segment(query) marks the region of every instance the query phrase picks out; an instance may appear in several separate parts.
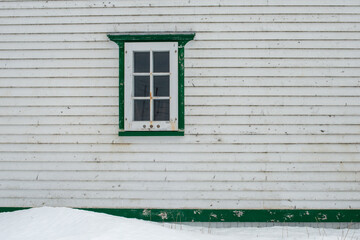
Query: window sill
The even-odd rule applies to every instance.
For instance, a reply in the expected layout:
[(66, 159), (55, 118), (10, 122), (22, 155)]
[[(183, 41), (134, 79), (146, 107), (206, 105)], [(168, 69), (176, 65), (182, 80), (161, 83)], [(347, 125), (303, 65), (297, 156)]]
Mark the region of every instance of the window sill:
[(121, 136), (184, 136), (184, 132), (182, 131), (119, 131), (118, 135)]

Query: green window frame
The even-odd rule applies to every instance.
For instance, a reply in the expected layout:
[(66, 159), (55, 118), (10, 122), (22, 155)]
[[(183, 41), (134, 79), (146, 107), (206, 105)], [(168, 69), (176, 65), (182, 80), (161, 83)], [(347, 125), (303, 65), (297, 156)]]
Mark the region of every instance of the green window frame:
[[(109, 39), (117, 44), (119, 48), (119, 130), (118, 135), (121, 136), (184, 136), (185, 123), (185, 119), (184, 78), (184, 48), (186, 43), (194, 39), (195, 33), (191, 32), (174, 32), (168, 33), (157, 32), (153, 33), (112, 33), (107, 35)], [(125, 85), (125, 43), (132, 43), (136, 42), (177, 42), (178, 46), (178, 54), (177, 59), (178, 63), (178, 74), (177, 78), (178, 84), (178, 130), (174, 131), (158, 131), (154, 130), (148, 131), (129, 131), (124, 129), (125, 119)]]

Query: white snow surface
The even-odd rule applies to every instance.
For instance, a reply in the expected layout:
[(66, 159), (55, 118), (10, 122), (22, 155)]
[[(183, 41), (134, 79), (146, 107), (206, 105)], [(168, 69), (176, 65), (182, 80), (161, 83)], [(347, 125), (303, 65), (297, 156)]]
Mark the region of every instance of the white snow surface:
[(3, 240), (166, 240), (232, 240), (247, 239), (245, 240), (260, 239), (272, 240), (285, 239), (300, 239), (304, 240), (309, 239), (330, 240), (360, 240), (360, 229), (324, 229), (304, 227), (277, 227), (255, 228), (246, 227), (238, 228), (215, 228), (195, 227), (176, 224), (171, 224), (157, 223), (135, 219), (131, 219), (87, 211), (65, 208), (42, 207), (12, 212), (0, 213), (0, 239)]

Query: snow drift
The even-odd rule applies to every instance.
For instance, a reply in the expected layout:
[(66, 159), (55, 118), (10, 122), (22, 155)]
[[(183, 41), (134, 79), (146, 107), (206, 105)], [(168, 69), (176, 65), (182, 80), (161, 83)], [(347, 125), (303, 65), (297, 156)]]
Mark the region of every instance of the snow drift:
[(43, 207), (6, 213), (0, 213), (0, 240), (116, 240), (188, 240), (215, 240), (245, 239), (247, 240), (258, 239), (321, 239), (328, 240), (333, 239), (340, 240), (353, 240), (360, 239), (360, 229), (320, 229), (301, 227), (282, 227), (260, 228), (235, 228), (213, 229), (201, 227), (179, 226), (181, 225), (156, 223), (140, 220), (113, 216), (105, 214), (67, 208)]

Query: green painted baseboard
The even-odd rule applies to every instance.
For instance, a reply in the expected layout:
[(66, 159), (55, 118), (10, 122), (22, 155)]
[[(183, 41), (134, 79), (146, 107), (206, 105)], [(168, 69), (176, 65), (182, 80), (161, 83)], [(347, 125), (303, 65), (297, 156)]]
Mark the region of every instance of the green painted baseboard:
[[(147, 220), (159, 222), (360, 222), (360, 209), (333, 209), (329, 210), (325, 209), (309, 210), (304, 209), (300, 210), (296, 209), (289, 210), (279, 209), (270, 210), (222, 209), (211, 210), (209, 209), (120, 209), (98, 208), (77, 208), (79, 209), (109, 214), (117, 216)], [(0, 212), (6, 212), (27, 209), (29, 208), (0, 207)]]

